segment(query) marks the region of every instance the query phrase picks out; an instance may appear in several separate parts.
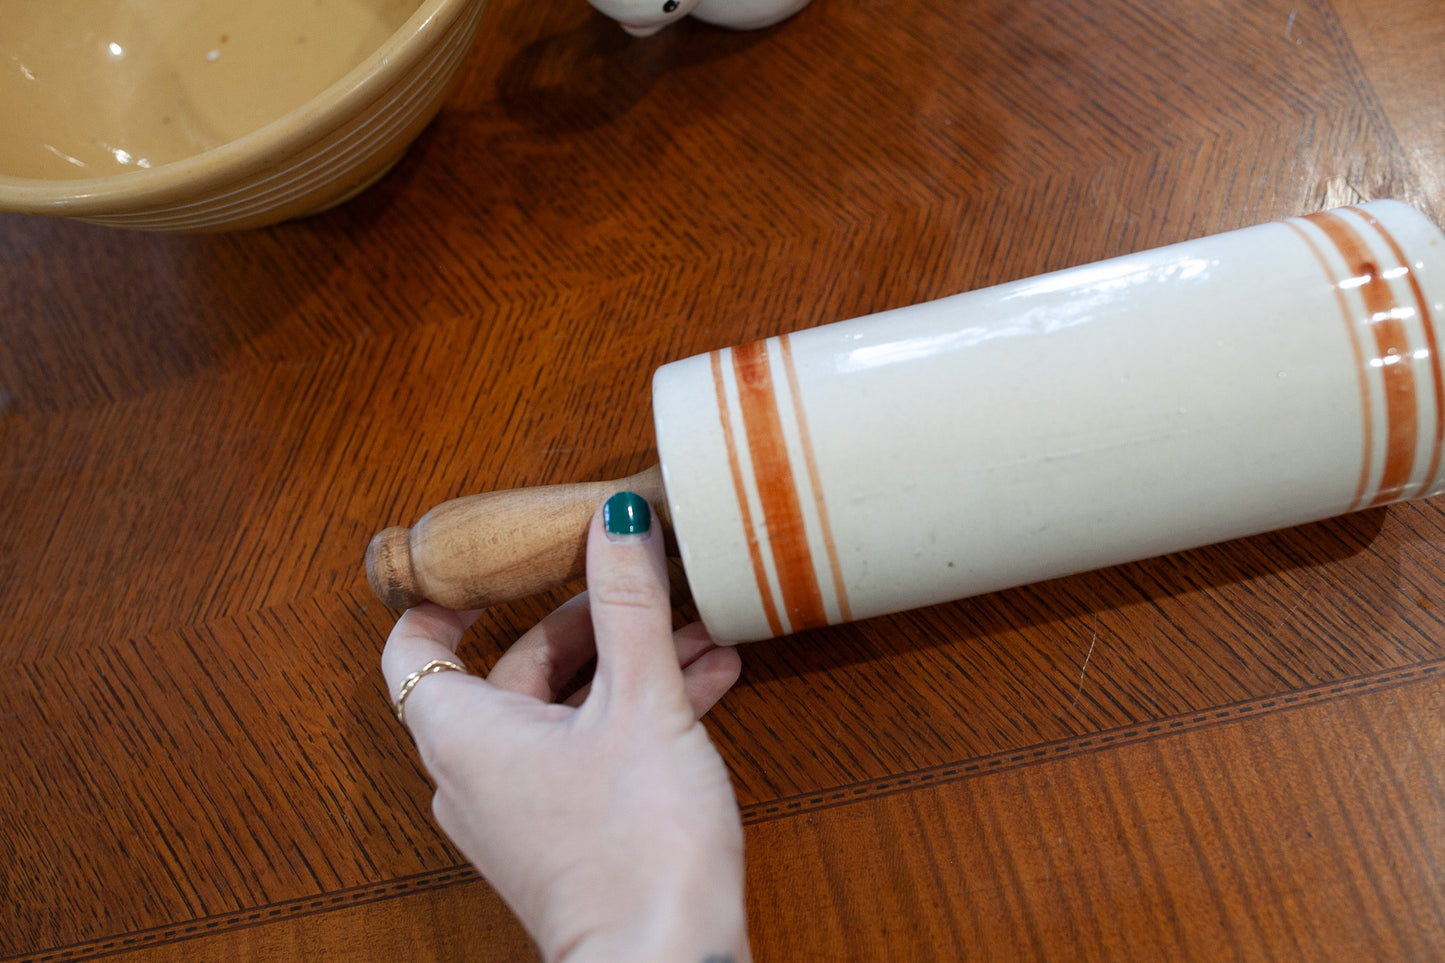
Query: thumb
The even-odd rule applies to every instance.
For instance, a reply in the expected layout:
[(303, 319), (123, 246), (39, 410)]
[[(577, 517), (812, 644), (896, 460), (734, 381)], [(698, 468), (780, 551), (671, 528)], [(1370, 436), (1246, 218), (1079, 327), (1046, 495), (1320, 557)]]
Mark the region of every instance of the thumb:
[(601, 697), (603, 704), (679, 707), (691, 713), (673, 641), (670, 594), (662, 534), (644, 497), (631, 492), (619, 492), (607, 500), (594, 516), (589, 533), (586, 568), (592, 620), (597, 652), (597, 665), (590, 699)]

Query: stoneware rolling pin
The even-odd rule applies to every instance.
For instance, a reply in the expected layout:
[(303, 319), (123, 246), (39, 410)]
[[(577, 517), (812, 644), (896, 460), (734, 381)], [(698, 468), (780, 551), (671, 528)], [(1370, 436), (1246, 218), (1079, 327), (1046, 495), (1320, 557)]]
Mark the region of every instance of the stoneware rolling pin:
[(702, 621), (718, 641), (741, 642), (932, 604), (1439, 493), (1445, 401), (1436, 327), (1445, 319), (1445, 236), (1426, 216), (1399, 202), (1380, 201), (1231, 232), (730, 348), (665, 365), (655, 372), (652, 391), (659, 466), (627, 479), (475, 495), (439, 505), (410, 529), (390, 528), (375, 536), (366, 556), (369, 580), (382, 601), (401, 608), (427, 598), (457, 609), (478, 607), (553, 587), (581, 574), (588, 519), (608, 494), (627, 488), (649, 497), (669, 526)]

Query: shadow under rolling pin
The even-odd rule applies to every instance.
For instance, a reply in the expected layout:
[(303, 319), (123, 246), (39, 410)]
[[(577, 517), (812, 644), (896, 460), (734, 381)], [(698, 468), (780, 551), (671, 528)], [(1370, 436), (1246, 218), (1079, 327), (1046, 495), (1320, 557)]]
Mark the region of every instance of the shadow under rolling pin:
[(480, 607), (550, 588), (581, 575), (588, 520), (607, 495), (628, 488), (649, 498), (674, 537), (700, 616), (716, 640), (737, 643), (928, 605), (1328, 518), (1350, 511), (1440, 493), (1445, 401), (1436, 327), (1445, 317), (1445, 236), (1427, 217), (1398, 201), (1379, 201), (1199, 239), (665, 364), (652, 378), (659, 466), (626, 479), (474, 495), (438, 506), (412, 528), (379, 532), (366, 553), (368, 578), (381, 600), (400, 608), (428, 599), (456, 608)]

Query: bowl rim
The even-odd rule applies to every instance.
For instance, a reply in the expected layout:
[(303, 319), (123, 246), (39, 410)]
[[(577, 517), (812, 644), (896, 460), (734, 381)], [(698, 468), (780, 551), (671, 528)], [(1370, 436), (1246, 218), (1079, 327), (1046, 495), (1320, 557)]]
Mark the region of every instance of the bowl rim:
[(207, 150), (150, 169), (126, 171), (99, 177), (67, 179), (29, 178), (0, 174), (0, 212), (68, 216), (128, 213), (178, 200), (197, 201), (197, 195), (275, 167), (276, 163), (331, 135), (397, 83), (434, 44), (433, 36), (444, 34), (469, 6), (487, 0), (421, 0), (413, 14), (369, 55), (311, 99), (253, 131)]

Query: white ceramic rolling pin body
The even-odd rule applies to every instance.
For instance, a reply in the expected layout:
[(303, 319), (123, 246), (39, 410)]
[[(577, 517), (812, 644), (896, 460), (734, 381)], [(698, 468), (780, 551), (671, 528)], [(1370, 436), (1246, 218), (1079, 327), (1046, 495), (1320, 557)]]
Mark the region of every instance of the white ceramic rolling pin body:
[(1445, 235), (1408, 205), (1383, 201), (1197, 240), (691, 358), (660, 368), (652, 383), (657, 438), (674, 529), (701, 618), (719, 641), (742, 642), (931, 604), (1303, 523), (1441, 490), (1442, 382), (1435, 327), (1445, 316)]

